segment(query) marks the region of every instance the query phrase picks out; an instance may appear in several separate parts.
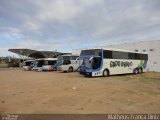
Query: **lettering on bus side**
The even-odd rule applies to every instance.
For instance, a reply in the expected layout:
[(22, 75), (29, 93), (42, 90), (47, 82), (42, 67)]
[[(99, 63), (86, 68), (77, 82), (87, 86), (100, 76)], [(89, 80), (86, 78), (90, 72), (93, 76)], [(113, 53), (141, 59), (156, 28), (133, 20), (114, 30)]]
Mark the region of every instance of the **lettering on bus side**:
[(125, 67), (123, 68), (127, 67), (131, 67), (133, 64), (131, 60), (131, 62), (125, 61), (126, 62), (122, 61), (110, 61), (110, 67)]

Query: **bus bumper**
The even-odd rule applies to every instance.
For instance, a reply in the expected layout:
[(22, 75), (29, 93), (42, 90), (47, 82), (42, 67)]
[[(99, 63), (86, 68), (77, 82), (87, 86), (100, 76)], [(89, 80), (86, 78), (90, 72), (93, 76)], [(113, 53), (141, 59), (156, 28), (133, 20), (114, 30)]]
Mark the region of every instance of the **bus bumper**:
[(86, 72), (85, 75), (87, 77), (92, 77), (92, 72)]
[(80, 71), (78, 72), (82, 75), (85, 75), (86, 73), (82, 71)]
[(79, 71), (80, 74), (85, 76), (88, 77), (92, 77), (92, 72)]

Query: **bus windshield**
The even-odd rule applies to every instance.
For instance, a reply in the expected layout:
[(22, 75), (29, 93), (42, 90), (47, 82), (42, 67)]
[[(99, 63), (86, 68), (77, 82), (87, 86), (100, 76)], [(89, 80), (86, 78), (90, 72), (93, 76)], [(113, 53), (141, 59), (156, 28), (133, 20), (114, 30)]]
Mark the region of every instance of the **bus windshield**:
[(81, 66), (82, 67), (84, 67), (90, 69), (96, 69), (100, 67), (101, 63), (101, 57), (87, 57), (89, 58), (85, 58), (84, 57), (83, 62)]
[(92, 69), (92, 64), (90, 58), (84, 58), (81, 66), (87, 68)]
[(67, 65), (71, 64), (71, 61), (69, 60), (63, 60), (63, 65)]
[(65, 65), (70, 64), (70, 56), (59, 56), (58, 59), (58, 65), (63, 65), (61, 64)]
[(87, 50), (82, 50), (80, 55), (81, 57), (82, 59), (83, 57), (83, 62), (81, 66), (82, 67), (92, 69), (94, 70), (100, 67), (101, 63), (102, 53), (102, 49), (89, 49)]

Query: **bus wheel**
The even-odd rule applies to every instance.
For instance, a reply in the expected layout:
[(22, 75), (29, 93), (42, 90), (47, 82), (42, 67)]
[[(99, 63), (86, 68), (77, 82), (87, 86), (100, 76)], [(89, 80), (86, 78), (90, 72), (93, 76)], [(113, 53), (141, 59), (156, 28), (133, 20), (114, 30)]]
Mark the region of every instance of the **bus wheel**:
[(69, 71), (68, 69), (69, 72), (73, 72), (73, 67), (69, 67)]
[(106, 68), (103, 72), (103, 76), (106, 77), (110, 76), (109, 75), (109, 70), (107, 69)]
[(139, 69), (137, 68), (135, 68), (134, 73), (134, 74), (138, 74), (139, 73)]
[(139, 73), (143, 73), (143, 68), (140, 68), (139, 71)]

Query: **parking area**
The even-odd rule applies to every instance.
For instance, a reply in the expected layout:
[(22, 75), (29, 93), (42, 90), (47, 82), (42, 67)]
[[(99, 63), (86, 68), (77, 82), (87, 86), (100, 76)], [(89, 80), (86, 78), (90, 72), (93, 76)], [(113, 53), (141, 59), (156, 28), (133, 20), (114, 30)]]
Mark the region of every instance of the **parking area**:
[(63, 73), (58, 71), (50, 72), (44, 72), (24, 71), (20, 69), (0, 69), (0, 113), (37, 113), (72, 114), (79, 114), (108, 113), (160, 113), (160, 74), (155, 72), (150, 72), (137, 75), (130, 74), (130, 75), (113, 76), (107, 77), (103, 77), (87, 78), (81, 75), (77, 72), (69, 73)]

